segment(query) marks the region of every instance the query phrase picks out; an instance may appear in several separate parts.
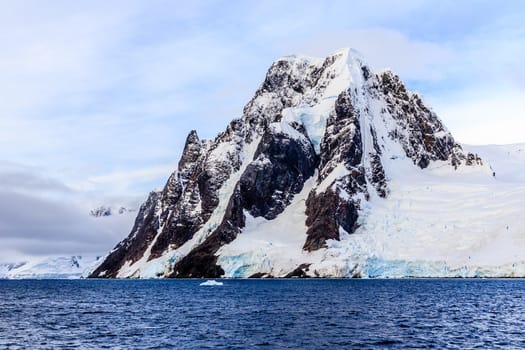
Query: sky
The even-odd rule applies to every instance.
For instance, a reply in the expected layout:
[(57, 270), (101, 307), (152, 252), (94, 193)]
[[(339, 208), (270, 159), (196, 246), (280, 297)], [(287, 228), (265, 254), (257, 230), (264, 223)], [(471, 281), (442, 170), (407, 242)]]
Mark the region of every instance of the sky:
[(11, 261), (37, 255), (103, 253), (128, 234), (132, 219), (109, 229), (87, 217), (89, 209), (102, 204), (138, 207), (150, 190), (161, 187), (176, 166), (188, 131), (196, 128), (201, 138), (213, 138), (232, 119), (241, 115), (243, 107), (255, 92), (272, 62), (281, 56), (296, 53), (324, 57), (344, 46), (359, 50), (375, 69), (391, 68), (435, 110), (459, 142), (470, 144), (500, 144), (525, 142), (525, 16), (525, 3), (521, 1), (387, 1), (197, 1), (185, 2), (153, 0), (133, 1), (0, 0), (0, 162), (0, 261)]

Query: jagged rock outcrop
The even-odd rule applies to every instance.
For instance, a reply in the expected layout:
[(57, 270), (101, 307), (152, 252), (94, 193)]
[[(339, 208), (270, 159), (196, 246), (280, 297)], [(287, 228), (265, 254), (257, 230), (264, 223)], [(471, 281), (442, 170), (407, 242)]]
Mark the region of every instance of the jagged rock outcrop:
[[(350, 235), (360, 226), (359, 222), (364, 202), (389, 198), (389, 175), (386, 164), (407, 159), (418, 169), (425, 169), (433, 162), (443, 162), (450, 168), (482, 164), (478, 156), (464, 153), (436, 115), (422, 101), (418, 95), (408, 92), (397, 76), (389, 71), (375, 73), (355, 52), (344, 50), (324, 59), (290, 56), (277, 60), (270, 68), (261, 86), (244, 109), (242, 117), (231, 122), (225, 131), (211, 141), (200, 140), (195, 131), (189, 133), (177, 170), (171, 175), (162, 191), (152, 193), (139, 212), (130, 236), (117, 245), (102, 264), (92, 273), (92, 277), (221, 277), (226, 273), (221, 263), (228, 247), (242, 239), (245, 232), (258, 232), (256, 226), (278, 221), (290, 211), (302, 217), (298, 222), (286, 223), (272, 235), (303, 237), (296, 257), (289, 259), (294, 266), (287, 271), (252, 271), (248, 276), (304, 276), (310, 273), (308, 259), (319, 251), (328, 247), (327, 242), (340, 240), (342, 234)], [(227, 260), (233, 263), (245, 253), (238, 253)], [(248, 262), (238, 268), (248, 272), (252, 264)], [(271, 247), (273, 242), (258, 240), (264, 247)], [(287, 224), (295, 225), (292, 233), (285, 230)], [(260, 253), (263, 261), (270, 259), (266, 253)]]

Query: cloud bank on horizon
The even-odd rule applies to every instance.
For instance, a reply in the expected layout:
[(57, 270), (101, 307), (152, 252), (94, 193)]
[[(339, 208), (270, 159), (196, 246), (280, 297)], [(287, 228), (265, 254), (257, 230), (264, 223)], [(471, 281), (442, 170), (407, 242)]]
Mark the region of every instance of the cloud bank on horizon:
[[(188, 131), (196, 128), (202, 138), (210, 138), (223, 129), (227, 122), (242, 113), (242, 108), (260, 84), (270, 63), (280, 56), (295, 53), (325, 56), (342, 47), (352, 47), (362, 52), (373, 67), (389, 67), (396, 71), (412, 90), (420, 91), (460, 142), (476, 144), (524, 142), (525, 80), (525, 4), (520, 1), (405, 1), (394, 4), (389, 1), (352, 2), (268, 1), (261, 3), (237, 1), (196, 1), (186, 4), (167, 1), (92, 1), (72, 2), (57, 0), (44, 5), (37, 1), (1, 1), (0, 42), (3, 52), (0, 62), (0, 171), (0, 257), (21, 254), (45, 254), (110, 249), (127, 231), (111, 237), (89, 224), (75, 226), (87, 204), (118, 199), (136, 203), (151, 189), (162, 185), (176, 163)], [(49, 241), (49, 249), (37, 249)]]

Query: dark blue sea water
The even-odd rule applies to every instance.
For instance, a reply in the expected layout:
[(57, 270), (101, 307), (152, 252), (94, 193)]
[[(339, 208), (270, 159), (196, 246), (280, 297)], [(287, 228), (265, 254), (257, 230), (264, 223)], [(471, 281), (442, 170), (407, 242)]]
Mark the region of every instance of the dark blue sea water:
[(454, 280), (225, 280), (223, 286), (200, 286), (200, 280), (122, 281), (90, 280), (66, 281), (54, 280), (0, 281), (0, 349), (279, 349), (283, 348), (302, 349), (430, 348), (485, 349), (525, 347), (525, 280)]

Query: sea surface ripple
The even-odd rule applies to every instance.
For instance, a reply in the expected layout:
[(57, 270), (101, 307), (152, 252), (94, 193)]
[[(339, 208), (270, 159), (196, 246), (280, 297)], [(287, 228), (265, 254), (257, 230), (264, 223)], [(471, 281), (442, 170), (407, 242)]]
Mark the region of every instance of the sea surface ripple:
[(469, 349), (525, 348), (525, 280), (467, 280), (461, 279), (421, 280), (222, 280), (223, 285), (200, 285), (203, 280), (0, 280), (0, 349), (289, 349), (349, 349), (404, 348)]

